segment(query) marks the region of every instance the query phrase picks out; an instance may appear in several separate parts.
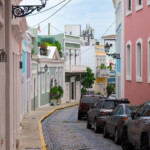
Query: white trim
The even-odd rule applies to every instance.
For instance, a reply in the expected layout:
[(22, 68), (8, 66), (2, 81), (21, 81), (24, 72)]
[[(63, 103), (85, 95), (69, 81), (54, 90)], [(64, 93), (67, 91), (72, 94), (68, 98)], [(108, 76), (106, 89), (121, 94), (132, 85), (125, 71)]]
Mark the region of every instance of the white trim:
[(148, 62), (147, 60), (148, 64), (148, 70), (147, 68), (148, 72), (148, 83), (150, 83), (150, 36), (148, 39), (147, 45), (148, 47), (147, 48), (148, 52), (146, 53), (148, 53), (147, 57), (148, 56), (147, 58)]
[(126, 16), (133, 14), (132, 13), (132, 0), (131, 1), (131, 10), (128, 9), (128, 4), (129, 0), (126, 0)]
[[(132, 78), (132, 42), (130, 41), (128, 41), (126, 45), (126, 80), (130, 80), (131, 82)], [(127, 48), (128, 44), (130, 47), (130, 75), (127, 74), (127, 58), (128, 60), (127, 55)]]
[(135, 0), (135, 11), (139, 11), (139, 10), (143, 9), (143, 0), (141, 0), (141, 5), (139, 5), (139, 0)]
[[(136, 42), (136, 81), (139, 82), (143, 82), (143, 41), (140, 37)], [(137, 72), (138, 65), (137, 54), (138, 47), (137, 46), (138, 43), (142, 44), (141, 45), (141, 77), (138, 77)]]
[(150, 0), (147, 0), (147, 4), (149, 7), (150, 3)]
[(47, 84), (46, 82), (47, 86), (47, 92), (51, 91), (50, 90), (50, 72), (48, 70), (47, 75)]

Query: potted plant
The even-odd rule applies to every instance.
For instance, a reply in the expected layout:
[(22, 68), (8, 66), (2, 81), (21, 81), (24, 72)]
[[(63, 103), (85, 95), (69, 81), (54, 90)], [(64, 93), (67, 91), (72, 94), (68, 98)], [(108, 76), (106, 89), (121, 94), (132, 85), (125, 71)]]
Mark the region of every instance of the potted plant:
[(63, 90), (61, 86), (56, 86), (52, 88), (51, 87), (50, 94), (50, 101), (51, 105), (56, 105), (60, 103), (60, 101), (59, 101), (61, 97), (63, 94)]

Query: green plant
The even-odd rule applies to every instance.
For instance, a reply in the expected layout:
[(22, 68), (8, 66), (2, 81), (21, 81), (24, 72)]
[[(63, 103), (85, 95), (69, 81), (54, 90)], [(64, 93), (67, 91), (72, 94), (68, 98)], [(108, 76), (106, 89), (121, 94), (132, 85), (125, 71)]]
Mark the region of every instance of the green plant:
[(94, 83), (95, 79), (94, 74), (91, 69), (92, 68), (87, 67), (87, 72), (81, 76), (81, 83), (83, 87), (83, 89), (90, 88), (92, 88), (92, 86)]
[(111, 70), (112, 70), (112, 66), (110, 65), (106, 67), (109, 68)]
[(34, 54), (35, 50), (34, 52), (34, 49), (32, 49), (31, 54)]
[(105, 64), (102, 63), (100, 67), (101, 71), (103, 69), (107, 69), (106, 68)]
[(96, 95), (103, 95), (99, 92), (97, 92)]
[(107, 87), (107, 96), (109, 96), (111, 94), (115, 94), (115, 85), (116, 87), (115, 83), (110, 83)]
[(50, 94), (50, 99), (58, 99), (56, 100), (60, 99), (63, 94), (63, 90), (61, 86), (56, 86), (52, 88), (51, 87)]
[(45, 44), (41, 44), (40, 47), (40, 55), (47, 55), (47, 45)]

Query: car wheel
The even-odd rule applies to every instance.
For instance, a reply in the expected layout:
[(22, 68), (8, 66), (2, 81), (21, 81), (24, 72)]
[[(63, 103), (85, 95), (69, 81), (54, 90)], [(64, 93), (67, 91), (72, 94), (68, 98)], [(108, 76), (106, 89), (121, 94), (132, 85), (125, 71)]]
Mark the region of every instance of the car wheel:
[(127, 129), (124, 129), (124, 130), (122, 138), (122, 150), (134, 150), (134, 146), (129, 142), (127, 134)]
[(103, 137), (106, 138), (110, 135), (108, 134), (106, 129), (106, 125), (104, 125), (103, 132)]
[(95, 119), (94, 126), (94, 132), (97, 133), (99, 132), (99, 127), (97, 125), (97, 121)]
[(80, 113), (78, 113), (78, 120), (82, 120), (82, 117)]
[(91, 129), (91, 123), (90, 125), (88, 118), (87, 120), (87, 129)]
[(118, 131), (116, 128), (115, 133), (115, 143), (118, 144), (119, 144), (120, 140), (119, 142)]
[(148, 146), (148, 136), (147, 135), (143, 135), (141, 139), (141, 149), (144, 150), (150, 150), (150, 148)]

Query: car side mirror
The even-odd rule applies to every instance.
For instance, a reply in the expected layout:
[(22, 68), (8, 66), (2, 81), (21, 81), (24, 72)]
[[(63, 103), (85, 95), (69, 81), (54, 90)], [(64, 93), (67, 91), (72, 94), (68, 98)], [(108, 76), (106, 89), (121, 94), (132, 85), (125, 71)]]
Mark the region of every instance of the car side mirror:
[(131, 118), (134, 119), (135, 119), (135, 114), (137, 113), (133, 112), (131, 114)]

